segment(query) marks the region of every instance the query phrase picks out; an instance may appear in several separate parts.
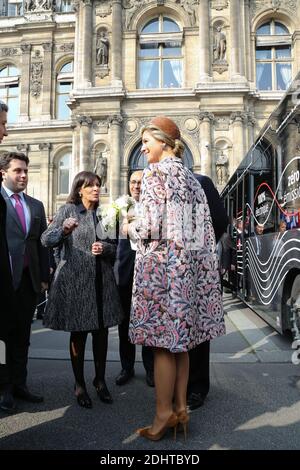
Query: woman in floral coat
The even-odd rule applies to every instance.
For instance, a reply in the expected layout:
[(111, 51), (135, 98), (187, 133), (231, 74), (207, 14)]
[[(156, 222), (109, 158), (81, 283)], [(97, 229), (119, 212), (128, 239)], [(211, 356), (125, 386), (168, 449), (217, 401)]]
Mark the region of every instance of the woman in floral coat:
[(178, 423), (182, 423), (185, 429), (189, 418), (186, 409), (186, 392), (189, 372), (188, 351), (204, 341), (210, 340), (225, 333), (216, 244), (209, 208), (205, 194), (200, 184), (182, 162), (183, 145), (180, 139), (180, 132), (176, 124), (168, 118), (162, 116), (154, 118), (142, 132), (143, 150), (151, 166), (144, 170), (142, 184), (141, 201), (144, 211), (143, 218), (125, 221), (122, 231), (138, 241), (136, 260), (129, 336), (133, 343), (153, 347), (155, 360), (154, 369), (156, 392), (156, 413), (152, 426), (138, 430), (139, 434), (151, 440), (158, 440), (163, 436), (168, 428), (176, 427)]

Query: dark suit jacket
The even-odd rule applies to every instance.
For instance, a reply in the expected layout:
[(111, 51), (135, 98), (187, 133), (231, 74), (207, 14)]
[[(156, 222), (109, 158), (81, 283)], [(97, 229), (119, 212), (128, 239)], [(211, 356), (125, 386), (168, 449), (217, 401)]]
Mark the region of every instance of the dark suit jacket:
[(217, 190), (214, 185), (212, 181), (209, 177), (203, 175), (193, 174), (200, 183), (206, 195), (211, 215), (217, 243), (221, 237), (226, 230), (228, 223), (228, 218), (222, 201)]
[(29, 267), (33, 288), (36, 293), (39, 293), (41, 288), (41, 282), (48, 282), (49, 278), (49, 266), (48, 249), (41, 245), (40, 237), (47, 227), (44, 208), (42, 202), (29, 196), (25, 195), (25, 200), (30, 212), (30, 227), (27, 236), (24, 233), (20, 222), (14, 207), (3, 187), (1, 191), (6, 203), (7, 208), (6, 225), (6, 232), (9, 252), (11, 257), (12, 271), (14, 290), (19, 287), (22, 278), (24, 254), (26, 250), (29, 262)]
[(117, 286), (124, 287), (131, 286), (133, 282), (134, 269), (134, 265), (135, 261), (136, 251), (131, 249), (130, 241), (127, 239), (120, 239), (118, 243), (117, 249), (116, 260), (114, 270)]
[(13, 324), (15, 310), (14, 297), (14, 292), (12, 280), (6, 236), (6, 203), (0, 192), (0, 272), (1, 292), (1, 296), (0, 300), (1, 304), (0, 309), (0, 339), (5, 337), (6, 333)]

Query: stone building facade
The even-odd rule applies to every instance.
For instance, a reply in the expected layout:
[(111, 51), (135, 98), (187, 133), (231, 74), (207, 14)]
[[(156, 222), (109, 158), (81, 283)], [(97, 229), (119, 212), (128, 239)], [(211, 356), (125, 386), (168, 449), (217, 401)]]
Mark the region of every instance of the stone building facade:
[(126, 192), (129, 172), (145, 164), (140, 148), (141, 144), (140, 129), (152, 117), (158, 114), (168, 115), (179, 124), (186, 148), (185, 164), (196, 171), (210, 176), (221, 189), (244, 155), (291, 80), (300, 68), (300, 0), (55, 0), (0, 0), (0, 98), (8, 102), (10, 110), (9, 134), (0, 151), (16, 149), (26, 152), (30, 159), (30, 181), (27, 192), (43, 201), (50, 216), (66, 199), (73, 176), (82, 169), (97, 170), (103, 177), (102, 199), (104, 203)]

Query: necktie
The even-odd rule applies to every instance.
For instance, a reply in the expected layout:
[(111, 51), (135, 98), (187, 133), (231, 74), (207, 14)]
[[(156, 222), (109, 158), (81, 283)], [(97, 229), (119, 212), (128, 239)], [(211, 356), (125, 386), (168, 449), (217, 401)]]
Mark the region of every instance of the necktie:
[(21, 202), (21, 199), (19, 194), (13, 194), (13, 198), (15, 199), (15, 209), (17, 213), (19, 219), (24, 232), (25, 235), (26, 233), (26, 223), (24, 210), (23, 206)]

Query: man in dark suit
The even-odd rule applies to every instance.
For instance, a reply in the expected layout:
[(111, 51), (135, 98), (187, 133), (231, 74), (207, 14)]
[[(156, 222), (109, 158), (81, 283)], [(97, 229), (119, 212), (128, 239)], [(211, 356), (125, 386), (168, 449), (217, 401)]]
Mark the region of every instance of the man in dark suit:
[[(209, 374), (210, 348), (210, 341), (205, 341), (189, 352), (190, 367), (189, 372), (188, 392), (187, 401), (189, 408), (193, 410), (203, 405), (205, 399), (208, 393), (210, 384)], [(199, 181), (206, 195), (211, 215), (217, 243), (226, 230), (228, 223), (228, 218), (219, 194), (212, 181), (209, 177), (202, 175), (195, 174), (196, 179)]]
[[(0, 327), (0, 339), (6, 346), (8, 332), (12, 325), (15, 313), (14, 306), (14, 294), (9, 257), (6, 234), (6, 203), (0, 191), (0, 269), (1, 291), (1, 304)], [(7, 133), (6, 127), (7, 121), (7, 116), (8, 108), (6, 104), (0, 101), (0, 144)], [(0, 359), (0, 369), (4, 367), (5, 357)], [(0, 171), (0, 190), (1, 192), (2, 180), (2, 174)]]
[[(125, 385), (134, 375), (135, 349), (135, 345), (131, 343), (128, 338), (128, 333), (132, 292), (134, 267), (136, 251), (132, 248), (130, 240), (121, 238), (118, 243), (116, 261), (114, 270), (123, 310), (125, 315), (125, 319), (119, 327), (119, 351), (122, 369), (116, 380), (116, 385)], [(153, 369), (153, 354), (151, 348), (142, 346), (142, 356), (144, 367), (146, 371), (146, 381), (149, 386), (154, 386)], [(140, 195), (142, 175), (142, 171), (136, 171), (131, 174), (129, 185), (130, 194), (138, 203)]]
[(37, 297), (40, 291), (46, 289), (49, 277), (48, 254), (47, 249), (42, 247), (40, 240), (40, 236), (46, 228), (46, 221), (44, 208), (41, 202), (24, 194), (28, 181), (28, 169), (29, 159), (25, 154), (16, 152), (8, 152), (0, 156), (0, 169), (3, 179), (1, 193), (5, 200), (7, 212), (6, 217), (6, 231), (16, 303), (18, 307), (13, 326), (9, 331), (7, 338), (6, 351), (6, 366), (0, 370), (0, 380), (2, 391), (0, 402), (0, 409), (11, 413), (15, 407), (14, 397), (35, 403), (43, 401), (43, 397), (31, 393), (26, 386), (28, 350), (30, 342), (31, 324), (36, 305)]

